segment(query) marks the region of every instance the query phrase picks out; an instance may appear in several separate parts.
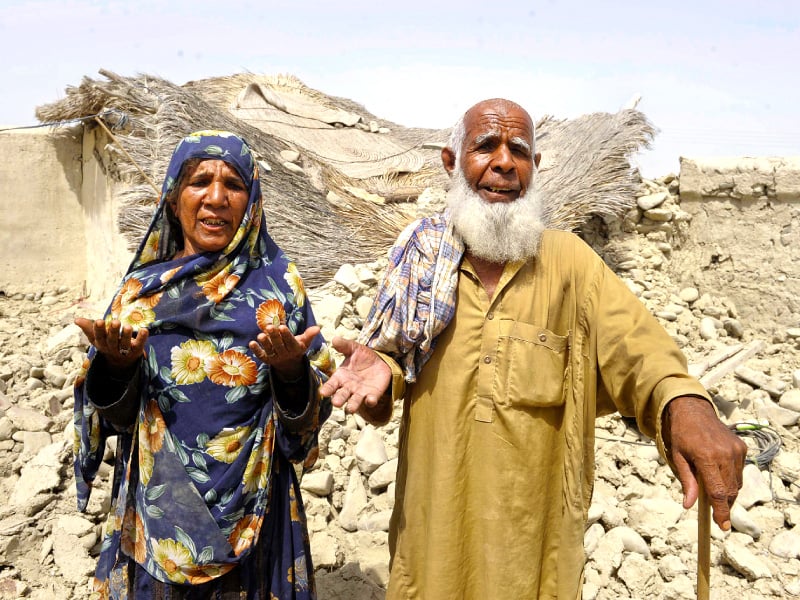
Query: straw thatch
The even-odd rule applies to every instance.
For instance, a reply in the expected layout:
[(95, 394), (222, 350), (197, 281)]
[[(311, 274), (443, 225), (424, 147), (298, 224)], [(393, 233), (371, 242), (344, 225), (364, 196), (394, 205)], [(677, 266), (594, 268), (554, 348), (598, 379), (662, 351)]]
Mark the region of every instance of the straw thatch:
[(621, 215), (634, 205), (640, 178), (629, 163), (630, 156), (643, 147), (647, 147), (655, 132), (642, 112), (626, 109), (614, 114), (596, 113), (581, 116), (575, 119), (558, 121), (546, 116), (537, 126), (537, 146), (543, 156), (540, 166), (540, 181), (542, 197), (546, 199), (544, 221), (552, 228), (576, 230), (592, 215), (608, 217)]
[[(86, 127), (108, 126), (113, 143), (108, 147), (115, 155), (107, 173), (121, 185), (119, 228), (133, 249), (141, 239), (158, 200), (152, 184), (159, 187), (173, 148), (188, 132), (201, 129), (228, 129), (245, 136), (264, 168), (261, 181), (269, 230), (280, 246), (295, 259), (310, 286), (322, 284), (345, 262), (371, 261), (383, 253), (403, 227), (416, 215), (410, 203), (425, 189), (447, 186), (438, 148), (445, 143), (450, 131), (406, 128), (378, 118), (351, 100), (329, 96), (310, 88), (292, 76), (235, 75), (190, 82), (181, 86), (147, 75), (129, 78), (100, 70), (105, 80), (84, 79), (78, 87), (69, 87), (63, 100), (37, 108), (37, 117), (46, 123), (101, 115), (102, 123), (87, 119)], [(563, 122), (546, 117), (537, 124), (537, 148), (544, 154), (539, 179), (547, 202), (546, 217), (550, 227), (575, 230), (593, 215), (619, 215), (633, 205), (640, 177), (630, 167), (628, 157), (651, 139), (654, 131), (642, 113), (626, 109), (616, 114), (598, 113)], [(281, 150), (298, 150), (302, 171), (282, 161)]]

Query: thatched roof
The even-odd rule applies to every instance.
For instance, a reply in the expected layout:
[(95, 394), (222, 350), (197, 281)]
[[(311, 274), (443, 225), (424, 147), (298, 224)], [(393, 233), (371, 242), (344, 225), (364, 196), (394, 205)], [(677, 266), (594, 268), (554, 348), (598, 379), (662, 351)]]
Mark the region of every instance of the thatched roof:
[[(311, 286), (326, 282), (343, 262), (373, 261), (386, 250), (401, 229), (416, 215), (406, 200), (413, 200), (426, 188), (443, 188), (448, 180), (441, 166), (439, 148), (447, 139), (450, 130), (409, 129), (378, 118), (351, 100), (329, 96), (307, 87), (295, 77), (245, 74), (196, 81), (179, 86), (153, 76), (122, 77), (102, 70), (103, 80), (84, 78), (78, 87), (67, 88), (65, 99), (37, 108), (37, 117), (45, 123), (99, 115), (121, 150), (109, 175), (128, 185), (122, 186), (119, 227), (133, 249), (139, 243), (158, 200), (151, 183), (159, 187), (175, 144), (189, 132), (201, 129), (227, 129), (242, 134), (252, 146), (257, 158), (270, 169), (261, 180), (270, 234), (295, 261)], [(654, 131), (642, 113), (627, 109), (616, 114), (597, 113), (564, 122), (545, 117), (537, 125), (537, 147), (544, 155), (539, 178), (548, 202), (549, 226), (574, 230), (594, 214), (619, 214), (634, 205), (639, 176), (630, 168), (628, 157), (651, 139)], [(280, 156), (282, 150), (299, 151), (301, 171)], [(89, 120), (88, 127), (101, 125)]]

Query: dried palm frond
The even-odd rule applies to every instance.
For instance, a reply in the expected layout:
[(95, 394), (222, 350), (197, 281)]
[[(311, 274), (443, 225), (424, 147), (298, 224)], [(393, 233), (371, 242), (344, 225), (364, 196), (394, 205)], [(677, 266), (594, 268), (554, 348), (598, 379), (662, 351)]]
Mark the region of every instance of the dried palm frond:
[[(37, 108), (37, 117), (44, 122), (81, 117), (113, 110), (127, 116), (129, 134), (115, 134), (116, 139), (137, 164), (132, 164), (121, 156), (114, 162), (111, 176), (118, 181), (128, 183), (117, 192), (122, 205), (118, 226), (132, 250), (139, 243), (157, 205), (158, 197), (135, 165), (140, 166), (150, 180), (161, 183), (175, 144), (189, 132), (201, 129), (226, 129), (239, 133), (252, 145), (257, 158), (269, 164), (270, 172), (262, 172), (261, 182), (270, 233), (281, 247), (296, 261), (309, 285), (316, 285), (327, 281), (343, 262), (364, 262), (373, 260), (397, 234), (397, 229), (381, 230), (382, 219), (376, 219), (367, 238), (359, 224), (349, 222), (326, 201), (324, 190), (319, 188), (305, 175), (291, 171), (274, 158), (288, 147), (285, 143), (212, 106), (190, 90), (153, 77), (124, 78), (107, 71), (100, 71), (109, 81), (97, 81), (85, 78), (78, 88), (68, 88), (64, 100)], [(378, 208), (369, 203), (355, 198), (352, 203), (355, 213), (369, 215)]]
[[(449, 130), (406, 128), (376, 117), (351, 100), (329, 96), (310, 88), (291, 75), (266, 76), (247, 73), (190, 82), (181, 87), (149, 75), (127, 78), (101, 69), (102, 81), (84, 78), (79, 86), (67, 88), (65, 99), (37, 108), (37, 118), (48, 123), (103, 113), (103, 122), (115, 131), (110, 150), (121, 150), (108, 167), (108, 174), (123, 185), (114, 187), (121, 204), (118, 226), (132, 250), (144, 234), (159, 198), (149, 182), (159, 187), (175, 144), (189, 132), (201, 129), (225, 129), (239, 133), (250, 143), (258, 160), (269, 165), (260, 178), (271, 236), (296, 262), (310, 286), (323, 284), (344, 262), (369, 262), (383, 254), (403, 227), (416, 216), (411, 203), (426, 188), (440, 189), (448, 185), (438, 149), (448, 138)], [(544, 218), (550, 228), (576, 230), (594, 215), (620, 215), (633, 206), (640, 175), (630, 167), (629, 156), (650, 142), (655, 131), (641, 112), (625, 109), (616, 114), (596, 113), (562, 121), (545, 116), (537, 125), (537, 149), (544, 155), (538, 178), (546, 204)], [(263, 91), (320, 107), (320, 111), (343, 111), (358, 117), (354, 127), (318, 122), (305, 116), (283, 115), (271, 105), (266, 107), (275, 118), (264, 128), (237, 117), (234, 105), (242, 91), (253, 84)], [(303, 172), (284, 166), (279, 152), (293, 148), (301, 151)], [(358, 161), (385, 161), (386, 169), (350, 169)], [(367, 135), (370, 122), (389, 129), (389, 133)], [(355, 148), (351, 154), (339, 152), (338, 140)], [(370, 193), (381, 197), (386, 203), (369, 201)], [(396, 149), (400, 162), (392, 163), (391, 149)], [(335, 195), (333, 203), (326, 200), (330, 191)], [(413, 151), (414, 157), (400, 156)]]
[(576, 230), (592, 216), (619, 216), (634, 206), (640, 175), (630, 164), (630, 157), (641, 148), (649, 145), (655, 131), (642, 112), (628, 109), (613, 114), (595, 113), (568, 120), (558, 121), (546, 116), (537, 126), (537, 148), (543, 153), (539, 176), (542, 195), (545, 200), (544, 220), (548, 227), (555, 229)]

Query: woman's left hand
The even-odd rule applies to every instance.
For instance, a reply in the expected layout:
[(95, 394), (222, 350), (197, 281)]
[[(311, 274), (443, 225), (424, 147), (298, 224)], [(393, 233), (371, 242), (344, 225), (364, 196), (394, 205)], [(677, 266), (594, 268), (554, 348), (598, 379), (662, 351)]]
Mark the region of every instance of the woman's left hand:
[(314, 338), (320, 331), (320, 326), (311, 326), (295, 337), (286, 325), (281, 325), (277, 327), (270, 325), (265, 333), (260, 333), (255, 340), (250, 342), (248, 346), (258, 359), (271, 366), (275, 373), (283, 380), (290, 381), (301, 377), (304, 366), (302, 359)]

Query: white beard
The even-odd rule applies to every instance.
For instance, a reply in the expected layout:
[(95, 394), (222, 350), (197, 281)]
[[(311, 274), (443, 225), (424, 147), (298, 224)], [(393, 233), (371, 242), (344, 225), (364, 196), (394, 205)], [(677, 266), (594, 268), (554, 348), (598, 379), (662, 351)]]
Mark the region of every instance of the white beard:
[(525, 260), (537, 256), (542, 234), (545, 228), (541, 220), (541, 196), (534, 180), (524, 195), (509, 203), (486, 203), (468, 184), (461, 169), (457, 168), (453, 171), (452, 184), (447, 196), (447, 205), (451, 214), (455, 232), (462, 238), (469, 252), (478, 258), (494, 263), (502, 263)]

